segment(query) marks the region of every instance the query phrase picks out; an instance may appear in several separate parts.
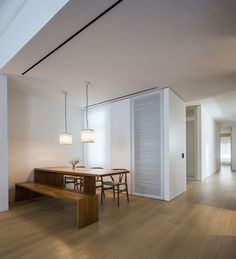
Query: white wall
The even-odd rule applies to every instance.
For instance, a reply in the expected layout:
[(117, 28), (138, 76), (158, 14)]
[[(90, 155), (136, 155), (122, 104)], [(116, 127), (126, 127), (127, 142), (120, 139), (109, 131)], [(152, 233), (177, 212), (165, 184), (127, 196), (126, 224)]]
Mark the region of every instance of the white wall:
[(130, 169), (130, 161), (131, 163), (130, 152), (131, 149), (130, 144), (130, 99), (128, 99), (117, 102), (111, 104), (111, 124), (110, 128), (111, 132), (111, 167), (114, 168), (121, 167), (125, 168)]
[[(164, 110), (165, 108), (164, 117), (164, 152), (165, 156), (164, 163), (165, 189), (165, 200), (170, 200), (176, 197), (182, 193), (186, 191), (186, 111), (185, 102), (179, 97), (170, 89), (164, 89)], [(184, 154), (184, 158), (182, 158), (182, 153)]]
[(205, 105), (201, 105), (201, 139), (202, 161), (202, 172), (201, 179), (203, 180), (213, 174), (220, 170), (220, 128), (219, 124), (215, 121), (207, 111), (204, 106)]
[(198, 105), (197, 108), (197, 180), (201, 180), (202, 178), (202, 137), (201, 132), (202, 128), (201, 113), (201, 106)]
[[(95, 143), (85, 144), (84, 152), (85, 162), (86, 167), (101, 167), (105, 169), (110, 168), (111, 164), (111, 155), (110, 132), (110, 104), (105, 104), (107, 105), (103, 105), (96, 107), (90, 108), (88, 112), (88, 117), (89, 127), (95, 131)], [(85, 127), (87, 127), (86, 122), (85, 123)]]
[[(9, 24), (0, 38), (0, 50), (1, 48), (0, 57), (0, 69), (26, 44), (32, 37), (36, 35), (41, 28), (66, 4), (69, 0), (55, 0), (45, 1), (31, 0), (27, 0), (20, 9), (17, 14), (13, 13), (14, 16), (10, 20)], [(9, 7), (13, 8), (14, 3), (11, 3), (11, 7), (9, 4)], [(18, 8), (18, 3), (15, 3), (17, 9)], [(9, 11), (6, 8), (5, 12)], [(9, 20), (8, 16), (5, 18)]]
[(232, 152), (231, 156), (232, 162), (232, 170), (236, 171), (236, 125), (233, 125), (231, 129), (231, 145), (232, 149), (231, 153)]
[[(83, 159), (83, 147), (80, 141), (80, 132), (82, 128), (82, 110), (69, 106), (68, 109), (68, 130), (72, 133), (73, 139), (73, 145), (59, 145), (59, 134), (64, 131), (64, 98), (62, 94), (62, 103), (56, 103), (42, 96), (37, 95), (27, 90), (27, 94), (22, 88), (16, 86), (13, 80), (9, 83), (8, 102), (8, 107), (9, 111), (8, 115), (9, 153), (9, 173), (10, 195), (12, 201), (14, 198), (14, 186), (16, 182), (21, 182), (33, 179), (33, 168), (38, 167), (53, 166), (68, 165), (68, 161), (73, 157), (78, 155)], [(68, 105), (70, 102), (69, 97), (68, 99)]]
[[(110, 128), (111, 132), (110, 138), (111, 144), (111, 168), (125, 168), (129, 170), (131, 169), (131, 160), (130, 129), (130, 98), (125, 100), (119, 101), (111, 104), (111, 124)], [(131, 174), (128, 175), (129, 190), (131, 193)]]
[(89, 127), (95, 129), (95, 133), (96, 137), (95, 143), (91, 144), (86, 144), (85, 149), (85, 162), (88, 167), (96, 166), (100, 166), (106, 168), (123, 168), (130, 169), (130, 165), (131, 161), (130, 154), (131, 150), (130, 143), (130, 99), (120, 101), (103, 105), (89, 109)]
[(3, 75), (0, 75), (0, 211), (8, 210), (8, 157), (8, 153), (7, 148), (8, 150), (7, 135), (7, 77)]

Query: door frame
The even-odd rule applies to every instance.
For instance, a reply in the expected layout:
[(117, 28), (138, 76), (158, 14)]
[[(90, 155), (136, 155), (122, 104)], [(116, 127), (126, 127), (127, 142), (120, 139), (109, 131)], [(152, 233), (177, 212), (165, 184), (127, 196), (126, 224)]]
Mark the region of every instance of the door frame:
[(230, 133), (226, 133), (224, 134), (225, 133), (221, 134), (220, 135), (219, 139), (220, 137), (220, 166), (222, 166), (221, 159), (221, 138), (226, 137), (228, 137), (230, 140), (230, 164), (227, 166), (231, 166), (230, 167), (232, 171), (232, 134)]
[[(199, 146), (198, 148), (199, 142), (198, 144), (199, 133), (198, 131), (199, 125), (198, 125), (200, 120), (198, 119), (199, 115), (198, 110), (199, 106), (189, 106), (191, 107), (186, 107), (186, 176), (187, 180), (199, 180), (199, 167), (198, 163), (199, 157), (198, 151), (199, 153)], [(195, 157), (195, 161), (194, 165), (195, 169), (195, 177), (191, 178), (188, 177), (187, 168), (187, 163), (188, 158), (187, 145), (188, 138), (187, 137), (187, 122), (190, 121), (194, 121), (194, 143)], [(187, 115), (187, 110), (190, 109), (194, 110), (194, 115), (189, 117)]]

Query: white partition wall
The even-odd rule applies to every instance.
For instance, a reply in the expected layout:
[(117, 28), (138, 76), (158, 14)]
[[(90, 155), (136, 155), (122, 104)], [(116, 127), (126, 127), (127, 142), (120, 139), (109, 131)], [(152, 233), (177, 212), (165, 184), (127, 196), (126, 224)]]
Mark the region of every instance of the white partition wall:
[(8, 157), (8, 150), (7, 131), (7, 77), (3, 75), (0, 75), (0, 211), (8, 210)]
[(201, 105), (201, 180), (203, 180), (220, 170), (220, 126), (209, 113), (204, 105)]
[(186, 190), (186, 125), (185, 104), (182, 99), (169, 89), (161, 89), (134, 96), (121, 101), (95, 107), (89, 110), (89, 117), (90, 127), (95, 129), (96, 139), (95, 143), (85, 145), (85, 161), (87, 166), (98, 166), (114, 168), (120, 167), (124, 168), (131, 169), (130, 179), (129, 180), (131, 194), (160, 199), (170, 200), (178, 196)]
[(231, 139), (232, 151), (231, 149), (232, 155), (232, 163), (231, 161), (232, 165), (231, 166), (233, 171), (236, 171), (236, 125), (233, 125), (232, 128), (231, 135)]
[(186, 109), (185, 102), (176, 94), (172, 90), (167, 88), (163, 90), (164, 92), (164, 173), (165, 191), (164, 200), (171, 200), (178, 196), (186, 191)]
[(170, 89), (167, 88), (144, 95), (133, 98), (132, 105), (132, 118), (133, 130), (131, 131), (132, 139), (132, 162), (132, 193), (134, 194), (166, 200), (171, 200), (186, 191), (186, 123), (185, 104), (183, 100)]
[[(130, 131), (130, 99), (126, 99), (118, 102), (111, 103), (111, 111), (110, 115), (111, 115), (110, 119), (111, 119), (110, 129), (111, 151), (111, 168), (125, 168), (129, 170), (131, 169), (131, 154)], [(128, 176), (128, 187), (131, 192), (131, 178), (130, 180), (131, 173)]]

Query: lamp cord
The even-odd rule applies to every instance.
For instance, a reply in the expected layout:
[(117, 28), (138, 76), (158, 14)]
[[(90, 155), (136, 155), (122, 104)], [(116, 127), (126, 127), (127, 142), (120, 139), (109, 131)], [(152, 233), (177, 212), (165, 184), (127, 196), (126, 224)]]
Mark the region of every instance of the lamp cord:
[(86, 86), (86, 120), (87, 130), (89, 128), (88, 119), (88, 88), (89, 84), (87, 81)]
[(64, 92), (65, 96), (65, 132), (67, 135), (67, 92)]

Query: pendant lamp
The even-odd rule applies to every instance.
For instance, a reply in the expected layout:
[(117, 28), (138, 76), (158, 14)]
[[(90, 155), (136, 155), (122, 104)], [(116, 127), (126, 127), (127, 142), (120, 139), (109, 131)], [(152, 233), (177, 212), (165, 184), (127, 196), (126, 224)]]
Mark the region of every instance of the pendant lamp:
[(95, 132), (94, 130), (89, 128), (88, 117), (88, 88), (90, 84), (88, 81), (85, 81), (86, 91), (86, 103), (85, 110), (86, 124), (86, 128), (81, 131), (81, 142), (84, 143), (94, 143), (95, 141)]
[(63, 93), (65, 97), (65, 111), (64, 109), (65, 113), (65, 130), (64, 132), (60, 134), (59, 139), (60, 144), (67, 145), (71, 145), (72, 143), (72, 137), (71, 133), (68, 133), (67, 128), (67, 98), (68, 92), (64, 91), (63, 92)]

